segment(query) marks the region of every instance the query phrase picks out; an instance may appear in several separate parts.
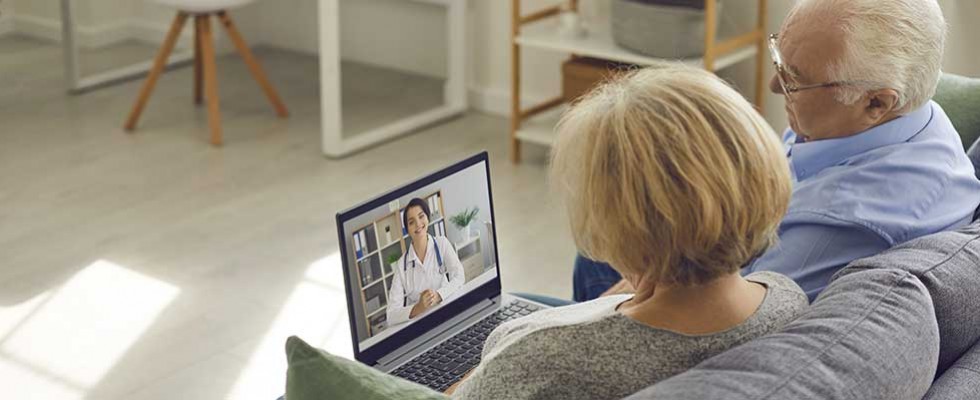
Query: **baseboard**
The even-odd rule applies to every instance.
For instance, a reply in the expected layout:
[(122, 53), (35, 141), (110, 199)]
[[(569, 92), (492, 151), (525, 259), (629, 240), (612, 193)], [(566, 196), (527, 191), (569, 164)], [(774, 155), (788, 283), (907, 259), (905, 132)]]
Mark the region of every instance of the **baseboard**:
[(84, 27), (78, 29), (79, 42), (80, 46), (87, 48), (98, 48), (127, 40), (131, 36), (130, 33), (131, 28), (129, 24), (125, 22), (117, 23), (95, 27)]
[[(165, 24), (153, 23), (148, 21), (132, 20), (128, 22), (129, 29), (128, 34), (129, 39), (151, 44), (158, 45), (162, 43), (170, 29), (170, 24)], [(193, 32), (192, 28), (194, 20), (189, 18), (177, 41), (176, 48), (192, 49), (193, 37)]]
[[(156, 45), (162, 42), (170, 28), (168, 24), (159, 24), (138, 20), (131, 20), (94, 27), (76, 27), (78, 47), (85, 48), (97, 48), (128, 40), (133, 40)], [(12, 19), (12, 31), (32, 37), (59, 43), (62, 41), (61, 21), (24, 15), (15, 15)], [(178, 40), (177, 47), (190, 50), (194, 34), (187, 23)], [(219, 39), (215, 39), (219, 42), (218, 51), (222, 50)]]
[(471, 108), (489, 114), (500, 116), (508, 116), (511, 114), (510, 105), (510, 93), (503, 90), (496, 89), (475, 87), (472, 86), (468, 88), (468, 103)]
[(61, 25), (59, 21), (51, 19), (40, 18), (26, 15), (13, 15), (13, 28), (15, 32), (28, 36), (40, 39), (56, 42), (61, 42)]
[[(467, 90), (468, 103), (471, 108), (481, 112), (493, 115), (508, 117), (511, 115), (511, 95), (510, 91), (498, 88), (483, 88), (472, 86)], [(522, 95), (525, 108), (529, 104), (537, 104), (550, 98), (549, 96), (531, 93)]]

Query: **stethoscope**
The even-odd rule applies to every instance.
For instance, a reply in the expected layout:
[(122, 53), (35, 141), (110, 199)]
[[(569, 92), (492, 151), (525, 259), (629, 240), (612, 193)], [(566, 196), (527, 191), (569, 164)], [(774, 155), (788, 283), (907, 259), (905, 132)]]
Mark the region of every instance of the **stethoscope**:
[[(437, 260), (438, 268), (438, 272), (441, 274), (445, 274), (447, 280), (449, 280), (449, 276), (447, 268), (444, 265), (443, 261), (439, 247), (438, 242), (433, 236), (432, 239)], [(407, 277), (407, 272), (408, 256), (406, 255), (403, 259), (403, 272), (406, 275), (403, 275)], [(406, 290), (403, 301), (403, 307), (407, 307), (407, 303), (408, 297)], [(412, 263), (412, 268), (415, 269), (417, 262), (413, 258)], [(411, 247), (408, 251), (412, 251)]]

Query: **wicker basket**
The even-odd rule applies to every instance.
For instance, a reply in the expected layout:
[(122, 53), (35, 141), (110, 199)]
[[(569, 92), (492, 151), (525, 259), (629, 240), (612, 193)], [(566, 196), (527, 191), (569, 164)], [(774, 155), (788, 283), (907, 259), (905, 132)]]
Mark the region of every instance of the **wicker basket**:
[[(672, 59), (702, 57), (704, 50), (705, 16), (704, 11), (704, 0), (612, 0), (611, 19), (611, 30), (614, 41), (620, 46), (635, 52), (652, 57)], [(716, 10), (722, 9), (720, 1)]]

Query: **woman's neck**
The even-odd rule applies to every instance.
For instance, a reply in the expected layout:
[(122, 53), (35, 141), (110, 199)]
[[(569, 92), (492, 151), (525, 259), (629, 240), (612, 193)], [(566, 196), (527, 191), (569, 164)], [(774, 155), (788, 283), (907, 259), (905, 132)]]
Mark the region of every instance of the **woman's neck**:
[(421, 236), (419, 240), (413, 240), (412, 247), (413, 247), (417, 257), (420, 261), (424, 262), (427, 250), (428, 234)]
[(655, 287), (637, 281), (637, 294), (618, 308), (620, 312), (630, 318), (654, 327), (686, 334), (703, 334), (719, 332), (741, 324), (753, 314), (762, 302), (767, 289), (759, 284), (745, 280), (736, 272), (716, 279), (700, 286), (659, 285)]

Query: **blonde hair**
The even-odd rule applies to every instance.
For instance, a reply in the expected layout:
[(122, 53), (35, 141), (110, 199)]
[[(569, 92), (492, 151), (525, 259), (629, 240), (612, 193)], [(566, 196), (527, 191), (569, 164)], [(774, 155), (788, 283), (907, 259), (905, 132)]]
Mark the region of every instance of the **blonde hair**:
[(789, 170), (781, 142), (764, 120), (742, 96), (711, 73), (691, 67), (672, 65), (629, 72), (590, 92), (564, 114), (557, 127), (558, 135), (553, 152), (550, 177), (568, 211), (575, 242), (584, 256), (608, 263), (626, 277), (641, 277), (643, 282), (688, 285), (703, 284), (725, 274), (734, 273), (776, 241), (776, 229), (786, 210), (791, 192)]

